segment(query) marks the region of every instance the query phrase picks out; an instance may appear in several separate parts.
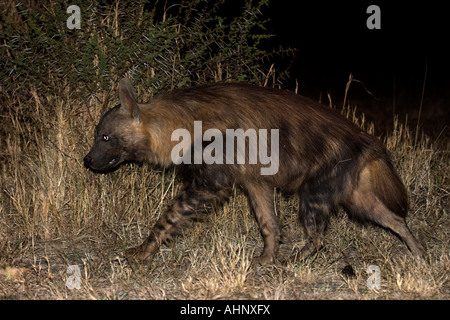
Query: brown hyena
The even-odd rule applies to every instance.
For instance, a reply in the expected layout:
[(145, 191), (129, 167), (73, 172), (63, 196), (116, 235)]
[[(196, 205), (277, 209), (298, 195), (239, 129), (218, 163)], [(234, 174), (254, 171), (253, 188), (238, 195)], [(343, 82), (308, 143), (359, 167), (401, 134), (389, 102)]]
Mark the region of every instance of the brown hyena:
[[(392, 166), (385, 148), (378, 140), (365, 132), (333, 110), (291, 92), (245, 84), (220, 83), (194, 88), (175, 90), (157, 96), (148, 103), (138, 103), (134, 90), (129, 80), (125, 78), (119, 82), (120, 104), (108, 111), (100, 121), (95, 130), (95, 144), (84, 160), (86, 166), (95, 171), (104, 172), (112, 170), (124, 162), (149, 162), (166, 167), (174, 164), (174, 148), (179, 145), (173, 134), (179, 128), (195, 137), (185, 143), (181, 151), (192, 153), (194, 160), (198, 151), (206, 150), (205, 139), (199, 142), (194, 122), (201, 122), (201, 136), (211, 128), (226, 135), (230, 129), (243, 130), (276, 129), (279, 149), (273, 151), (278, 167), (272, 174), (262, 174), (261, 170), (267, 163), (251, 162), (252, 152), (245, 156), (243, 162), (236, 162), (237, 156), (230, 159), (215, 153), (216, 162), (196, 161), (176, 165), (177, 174), (185, 184), (183, 191), (153, 227), (147, 240), (140, 246), (126, 251), (125, 256), (129, 259), (145, 260), (150, 259), (162, 243), (167, 242), (194, 218), (207, 212), (212, 206), (221, 204), (229, 198), (233, 185), (241, 187), (248, 197), (250, 207), (259, 226), (264, 243), (262, 254), (254, 261), (263, 264), (275, 263), (280, 237), (279, 223), (274, 211), (273, 194), (275, 188), (285, 192), (298, 194), (300, 201), (300, 218), (307, 236), (306, 244), (296, 256), (304, 258), (323, 246), (324, 234), (330, 213), (340, 206), (344, 207), (352, 217), (375, 223), (396, 233), (416, 256), (425, 257), (424, 249), (411, 233), (405, 221), (407, 210), (406, 190)], [(268, 137), (261, 145), (268, 147), (274, 146), (274, 140)], [(229, 151), (238, 152), (223, 141), (223, 148)], [(249, 142), (252, 136), (248, 134), (243, 137)]]

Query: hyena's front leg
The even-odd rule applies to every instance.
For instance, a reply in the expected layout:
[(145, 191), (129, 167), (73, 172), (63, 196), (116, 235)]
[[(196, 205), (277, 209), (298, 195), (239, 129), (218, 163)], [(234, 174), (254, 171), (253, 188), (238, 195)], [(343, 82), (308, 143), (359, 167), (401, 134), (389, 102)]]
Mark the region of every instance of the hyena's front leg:
[(137, 247), (129, 249), (125, 252), (125, 257), (129, 260), (150, 260), (157, 251), (162, 243), (170, 241), (173, 236), (181, 232), (183, 228), (194, 218), (200, 215), (213, 205), (225, 201), (229, 196), (229, 191), (225, 190), (221, 190), (216, 192), (204, 189), (202, 190), (189, 190), (181, 194), (174, 203), (160, 218), (152, 229), (150, 235), (144, 243)]
[(260, 256), (253, 259), (253, 265), (269, 265), (275, 263), (280, 239), (280, 231), (278, 219), (275, 214), (273, 199), (273, 187), (256, 182), (254, 183), (248, 183), (245, 185), (251, 209), (257, 221), (264, 243), (264, 247)]

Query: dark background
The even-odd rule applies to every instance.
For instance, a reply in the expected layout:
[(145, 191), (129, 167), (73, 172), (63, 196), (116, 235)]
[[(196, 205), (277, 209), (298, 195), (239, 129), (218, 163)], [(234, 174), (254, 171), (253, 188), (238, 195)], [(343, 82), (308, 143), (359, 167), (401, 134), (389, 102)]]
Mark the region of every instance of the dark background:
[[(408, 80), (422, 84), (426, 65), (428, 65), (427, 83), (437, 85), (446, 78), (449, 71), (450, 38), (447, 13), (447, 7), (442, 2), (439, 6), (429, 2), (380, 1), (376, 2), (363, 1), (349, 2), (273, 0), (267, 13), (272, 18), (268, 28), (275, 36), (272, 40), (273, 45), (279, 44), (285, 47), (294, 47), (298, 49), (297, 58), (293, 67), (293, 73), (304, 87), (314, 91), (322, 86), (332, 88), (337, 84), (344, 86), (349, 73), (353, 72), (356, 78), (367, 81), (369, 85), (391, 88), (394, 75), (397, 81)], [(377, 4), (381, 10), (381, 30), (368, 30), (365, 22), (369, 16), (365, 11), (370, 4)]]
[[(290, 78), (284, 80), (284, 86), (293, 90), (297, 79), (301, 94), (318, 99), (322, 94), (322, 101), (328, 103), (327, 93), (331, 94), (333, 100), (339, 101), (343, 97), (349, 74), (352, 73), (355, 79), (362, 81), (368, 90), (377, 98), (375, 99), (358, 83), (352, 83), (350, 96), (360, 108), (374, 120), (390, 125), (395, 112), (403, 116), (408, 114), (413, 125), (417, 124), (418, 112), (422, 99), (422, 90), (425, 83), (422, 106), (421, 123), (431, 133), (438, 134), (448, 123), (448, 103), (450, 43), (448, 8), (445, 2), (415, 1), (303, 1), (273, 0), (265, 13), (270, 18), (269, 31), (275, 35), (270, 41), (268, 45), (275, 49), (279, 47), (297, 49), (290, 68)], [(369, 30), (366, 26), (366, 20), (371, 15), (366, 13), (367, 7), (372, 4), (378, 5), (381, 10), (381, 30)]]

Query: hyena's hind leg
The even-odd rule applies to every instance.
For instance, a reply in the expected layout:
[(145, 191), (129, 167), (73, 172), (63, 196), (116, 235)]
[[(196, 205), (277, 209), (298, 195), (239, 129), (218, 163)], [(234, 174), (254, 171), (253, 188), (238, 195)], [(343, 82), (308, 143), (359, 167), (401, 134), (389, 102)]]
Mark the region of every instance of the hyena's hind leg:
[(255, 217), (259, 227), (264, 243), (263, 251), (259, 257), (254, 258), (253, 262), (253, 266), (275, 264), (280, 238), (280, 231), (278, 219), (275, 214), (273, 198), (273, 188), (264, 184), (256, 182), (246, 182), (245, 187), (251, 210)]
[(150, 235), (144, 243), (137, 247), (129, 249), (125, 252), (125, 257), (130, 260), (150, 260), (157, 251), (162, 243), (165, 243), (171, 240), (173, 236), (181, 232), (184, 227), (193, 219), (204, 213), (214, 205), (222, 203), (230, 196), (231, 190), (227, 188), (216, 190), (208, 188), (199, 188), (189, 187), (191, 188), (179, 195), (173, 204), (159, 219), (151, 230)]
[(313, 190), (313, 188), (307, 185), (302, 187), (299, 193), (300, 210), (299, 214), (299, 218), (307, 237), (305, 245), (298, 251), (294, 253), (293, 260), (303, 260), (313, 253), (321, 249), (324, 243), (324, 235), (329, 219), (330, 210), (332, 209), (329, 197), (329, 194), (324, 191), (318, 190)]

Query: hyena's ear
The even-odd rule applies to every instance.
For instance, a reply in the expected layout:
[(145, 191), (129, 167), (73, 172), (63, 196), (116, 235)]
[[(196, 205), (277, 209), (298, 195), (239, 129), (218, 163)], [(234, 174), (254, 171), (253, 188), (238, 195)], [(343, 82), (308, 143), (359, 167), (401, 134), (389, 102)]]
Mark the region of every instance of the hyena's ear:
[(121, 104), (121, 108), (129, 112), (129, 113), (139, 124), (140, 120), (140, 111), (137, 102), (137, 98), (132, 85), (128, 78), (123, 78), (119, 83), (119, 97)]

